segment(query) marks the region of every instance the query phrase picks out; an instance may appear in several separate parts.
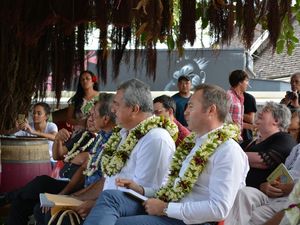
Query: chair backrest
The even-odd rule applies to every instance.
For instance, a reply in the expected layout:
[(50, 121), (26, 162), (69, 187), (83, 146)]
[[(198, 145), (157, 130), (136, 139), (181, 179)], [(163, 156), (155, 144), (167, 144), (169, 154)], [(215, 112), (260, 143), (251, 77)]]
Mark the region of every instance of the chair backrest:
[(69, 124), (67, 122), (67, 117), (68, 107), (52, 112), (52, 121), (57, 125), (58, 129), (59, 130), (63, 128), (67, 129), (68, 131), (72, 132), (72, 128), (74, 128)]

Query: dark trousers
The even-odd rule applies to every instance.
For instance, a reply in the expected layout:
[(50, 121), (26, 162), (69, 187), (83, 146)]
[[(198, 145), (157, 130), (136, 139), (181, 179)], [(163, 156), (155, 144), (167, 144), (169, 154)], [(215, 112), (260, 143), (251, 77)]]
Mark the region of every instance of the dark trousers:
[(20, 189), (14, 192), (9, 194), (11, 202), (11, 208), (8, 217), (7, 221), (7, 225), (27, 225), (28, 217), (33, 214), (33, 209), (35, 205), (39, 203), (39, 194), (44, 192), (55, 194), (59, 193), (68, 183), (68, 181), (57, 180), (48, 176), (44, 175), (42, 176), (38, 176), (26, 185)]

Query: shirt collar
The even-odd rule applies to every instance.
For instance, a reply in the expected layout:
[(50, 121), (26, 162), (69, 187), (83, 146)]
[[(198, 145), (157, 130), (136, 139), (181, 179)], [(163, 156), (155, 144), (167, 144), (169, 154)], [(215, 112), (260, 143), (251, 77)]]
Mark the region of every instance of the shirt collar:
[(202, 142), (206, 139), (208, 138), (208, 134), (209, 134), (217, 130), (222, 128), (223, 126), (224, 125), (221, 126), (216, 128), (212, 130), (201, 136), (197, 135), (195, 139), (196, 144), (197, 143)]
[(234, 88), (230, 88), (232, 92), (233, 92), (235, 96), (241, 100), (244, 100), (244, 95), (240, 95), (236, 92)]
[[(129, 130), (128, 130), (124, 128), (123, 127), (120, 131), (121, 136), (124, 137), (122, 136), (127, 136), (130, 131), (136, 128), (139, 124), (143, 122), (145, 120), (142, 121), (133, 128)], [(155, 115), (153, 115), (147, 118), (145, 119), (149, 119), (155, 117)]]
[(100, 135), (105, 138), (107, 138), (111, 136), (112, 132), (113, 131), (105, 132), (104, 130), (100, 130), (98, 133), (98, 135)]

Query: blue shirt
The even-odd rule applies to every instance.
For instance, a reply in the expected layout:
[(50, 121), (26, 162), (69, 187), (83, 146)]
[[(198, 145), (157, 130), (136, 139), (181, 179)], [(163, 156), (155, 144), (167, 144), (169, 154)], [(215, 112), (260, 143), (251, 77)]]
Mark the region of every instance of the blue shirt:
[[(96, 153), (93, 155), (92, 162), (96, 161), (97, 158), (103, 149), (104, 145), (108, 140), (110, 137), (112, 133), (112, 131), (107, 133), (101, 130), (96, 137), (90, 149), (90, 153), (99, 139), (100, 138), (102, 138), (102, 140), (101, 140), (96, 148)], [(98, 170), (97, 170), (90, 176), (85, 176), (85, 184), (84, 186), (86, 187), (98, 181), (102, 176), (101, 167), (102, 166), (98, 165)]]
[(190, 97), (186, 98), (179, 95), (179, 93), (176, 94), (172, 96), (172, 97), (176, 103), (176, 108), (175, 117), (180, 123), (186, 127), (188, 126), (188, 125), (184, 117), (184, 114), (185, 108), (188, 102)]

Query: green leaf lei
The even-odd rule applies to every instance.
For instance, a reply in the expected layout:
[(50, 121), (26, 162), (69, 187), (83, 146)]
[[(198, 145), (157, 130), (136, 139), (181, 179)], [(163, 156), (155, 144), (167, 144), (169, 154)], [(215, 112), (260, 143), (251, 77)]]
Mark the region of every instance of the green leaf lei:
[(127, 161), (130, 157), (131, 152), (140, 139), (148, 133), (151, 129), (159, 127), (166, 129), (172, 137), (175, 142), (178, 136), (178, 127), (172, 122), (168, 119), (162, 117), (152, 116), (143, 121), (130, 131), (124, 143), (120, 145), (119, 144), (121, 140), (120, 131), (121, 127), (116, 127), (113, 132), (110, 138), (105, 145), (102, 153), (101, 162), (101, 168), (103, 173), (109, 176), (112, 176), (120, 172), (125, 165)]
[(238, 140), (239, 133), (239, 129), (236, 125), (232, 124), (224, 124), (223, 127), (208, 134), (207, 140), (197, 149), (186, 170), (183, 177), (179, 177), (179, 173), (183, 162), (189, 154), (195, 145), (195, 133), (192, 133), (184, 139), (184, 140), (177, 148), (172, 160), (170, 172), (167, 184), (161, 188), (156, 192), (156, 197), (166, 202), (176, 202), (183, 198), (186, 194), (191, 192), (194, 185), (198, 179), (199, 176), (203, 171), (207, 163), (209, 158), (221, 144), (231, 138)]

